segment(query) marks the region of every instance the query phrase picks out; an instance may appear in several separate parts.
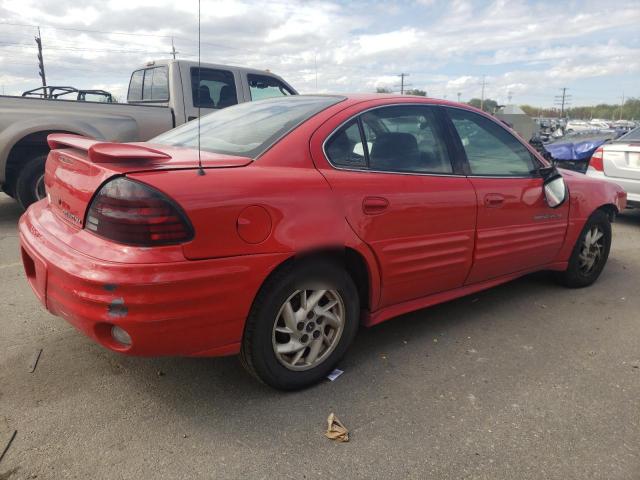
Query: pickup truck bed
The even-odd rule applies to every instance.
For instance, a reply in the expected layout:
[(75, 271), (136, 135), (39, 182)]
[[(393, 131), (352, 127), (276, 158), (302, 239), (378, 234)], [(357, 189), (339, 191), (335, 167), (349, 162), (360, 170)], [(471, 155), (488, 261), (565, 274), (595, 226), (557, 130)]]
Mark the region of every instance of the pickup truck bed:
[(45, 195), (43, 178), (45, 161), (49, 150), (46, 139), (50, 133), (73, 133), (100, 140), (122, 142), (145, 141), (189, 120), (231, 105), (276, 95), (291, 95), (297, 92), (279, 77), (270, 72), (246, 68), (178, 60), (163, 60), (148, 63), (132, 73), (128, 93), (128, 103), (110, 103), (4, 96), (0, 96), (0, 185), (5, 192), (17, 199), (24, 208)]

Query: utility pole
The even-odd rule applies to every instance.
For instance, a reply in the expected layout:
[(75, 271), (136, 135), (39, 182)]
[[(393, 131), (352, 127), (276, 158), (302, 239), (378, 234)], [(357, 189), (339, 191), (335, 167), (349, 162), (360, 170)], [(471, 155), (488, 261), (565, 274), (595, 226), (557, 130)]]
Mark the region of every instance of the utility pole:
[[(46, 80), (45, 71), (43, 59), (42, 46), (42, 41), (40, 32), (40, 28), (38, 26), (38, 36), (34, 38), (38, 48), (38, 52), (37, 56), (39, 64), (39, 75), (41, 78), (43, 87), (47, 87)], [(44, 94), (47, 98), (46, 88)]]
[(461, 97), (461, 92), (458, 92), (457, 95), (457, 99), (458, 103), (460, 103)]
[(565, 106), (568, 106), (571, 98), (571, 96), (566, 94), (566, 91), (569, 89), (566, 87), (564, 87), (560, 89), (562, 91), (562, 95), (559, 95), (555, 97), (555, 103), (556, 105), (560, 105), (561, 109), (561, 111), (560, 118), (564, 118), (565, 108)]
[(513, 92), (511, 91), (509, 91), (507, 92), (508, 104), (511, 104), (512, 96), (513, 98)]
[(623, 108), (625, 101), (625, 96), (623, 91), (622, 97), (622, 101), (620, 105), (619, 118), (619, 120), (622, 120), (622, 116)]
[(314, 54), (314, 60), (315, 78), (315, 89), (317, 93), (318, 85), (318, 79), (317, 60), (317, 51), (315, 51)]
[(483, 110), (484, 103), (484, 99), (486, 82), (486, 77), (484, 74), (482, 77), (482, 81), (481, 86), (482, 84), (481, 98), (481, 102), (480, 109)]
[(405, 84), (405, 77), (407, 77), (410, 75), (407, 73), (402, 73), (398, 75), (401, 79), (401, 82), (400, 87), (401, 91), (401, 95), (404, 94), (404, 90), (405, 86), (410, 86), (410, 84)]
[(171, 53), (173, 57), (174, 61), (176, 58), (176, 54), (180, 52), (176, 51), (174, 43), (174, 39), (175, 38), (171, 37), (171, 43), (172, 49)]

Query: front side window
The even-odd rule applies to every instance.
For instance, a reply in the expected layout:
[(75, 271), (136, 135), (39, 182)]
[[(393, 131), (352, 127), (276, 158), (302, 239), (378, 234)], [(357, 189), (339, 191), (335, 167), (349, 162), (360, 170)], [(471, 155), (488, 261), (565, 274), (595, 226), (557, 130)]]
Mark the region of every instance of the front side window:
[(238, 103), (235, 81), (233, 73), (231, 71), (192, 67), (191, 70), (191, 79), (193, 103), (194, 107), (222, 109)]
[(281, 138), (296, 127), (321, 111), (343, 100), (343, 97), (333, 96), (296, 96), (267, 99), (260, 102), (246, 102), (221, 111), (213, 112), (201, 117), (199, 121), (189, 122), (148, 141), (154, 143), (182, 147), (197, 148), (199, 143), (203, 151), (256, 158)]
[(268, 98), (292, 95), (295, 93), (282, 82), (275, 78), (266, 75), (248, 74), (247, 77), (249, 85), (251, 97), (252, 100), (258, 100)]
[(530, 176), (536, 167), (536, 163), (532, 155), (527, 148), (503, 127), (479, 114), (460, 109), (447, 108), (447, 110), (464, 148), (472, 175), (489, 176)]

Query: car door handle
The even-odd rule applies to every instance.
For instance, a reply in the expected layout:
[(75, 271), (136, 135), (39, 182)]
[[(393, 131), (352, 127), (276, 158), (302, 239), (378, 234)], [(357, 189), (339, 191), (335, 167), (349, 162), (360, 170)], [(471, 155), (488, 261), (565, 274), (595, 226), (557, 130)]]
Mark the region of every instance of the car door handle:
[(492, 193), (485, 195), (484, 199), (484, 203), (486, 207), (493, 208), (498, 208), (503, 206), (505, 199), (504, 195)]
[(370, 215), (374, 215), (379, 214), (383, 212), (388, 208), (389, 202), (386, 198), (380, 197), (366, 197), (363, 201), (362, 207), (365, 214)]

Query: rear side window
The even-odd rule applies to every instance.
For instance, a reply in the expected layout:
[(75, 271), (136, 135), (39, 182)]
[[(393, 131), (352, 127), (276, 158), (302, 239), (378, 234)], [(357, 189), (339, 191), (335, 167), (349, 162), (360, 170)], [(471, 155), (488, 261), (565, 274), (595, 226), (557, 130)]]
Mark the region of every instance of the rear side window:
[(252, 100), (258, 100), (262, 99), (283, 96), (292, 95), (295, 93), (282, 82), (275, 78), (265, 75), (249, 74), (247, 75)]
[(366, 167), (367, 164), (361, 135), (357, 119), (353, 119), (345, 125), (328, 140), (325, 146), (325, 151), (331, 163), (339, 167), (356, 168)]
[(435, 110), (430, 107), (408, 105), (378, 108), (364, 113), (346, 124), (333, 134), (325, 144), (325, 153), (332, 164), (338, 167), (365, 169), (382, 172), (431, 173), (449, 174), (453, 171), (446, 144), (442, 137)]
[(633, 141), (636, 142), (640, 141), (640, 128), (637, 128), (633, 130), (618, 138), (616, 141), (617, 142)]
[(238, 103), (237, 95), (234, 77), (233, 73), (229, 71), (205, 68), (199, 68), (195, 67), (191, 69), (191, 79), (193, 102), (194, 107), (222, 109)]
[(128, 102), (162, 102), (170, 100), (169, 99), (168, 70), (166, 66), (161, 66), (134, 71), (132, 75), (127, 98)]
[(504, 128), (481, 115), (464, 110), (448, 108), (449, 115), (464, 147), (472, 175), (489, 176), (530, 176), (536, 167), (533, 156), (526, 147)]
[(369, 148), (370, 166), (372, 170), (386, 171), (426, 173), (452, 173), (452, 166), (446, 145), (439, 131), (438, 122), (433, 107), (413, 106), (393, 106), (376, 109), (362, 114), (362, 121), (364, 128), (366, 141)]

